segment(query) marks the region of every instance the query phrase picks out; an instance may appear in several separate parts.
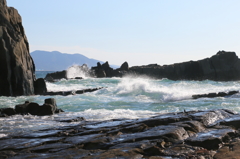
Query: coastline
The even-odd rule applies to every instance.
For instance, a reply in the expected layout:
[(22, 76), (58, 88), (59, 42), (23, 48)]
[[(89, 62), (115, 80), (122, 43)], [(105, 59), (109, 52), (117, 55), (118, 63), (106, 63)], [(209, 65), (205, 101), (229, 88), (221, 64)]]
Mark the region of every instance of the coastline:
[[(51, 129), (39, 130), (28, 134), (16, 135), (9, 137), (4, 137), (0, 139), (0, 158), (86, 158), (147, 158), (151, 159), (156, 158), (162, 159), (167, 158), (223, 158), (225, 159), (234, 157), (240, 153), (238, 148), (240, 144), (239, 134), (238, 130), (240, 127), (240, 114), (224, 109), (217, 110), (199, 111), (194, 111), (171, 113), (164, 114), (148, 118), (138, 119), (116, 119), (101, 122), (97, 121), (87, 121), (80, 117), (76, 118), (60, 119), (57, 122), (69, 123), (69, 126), (57, 127)], [(78, 124), (70, 125), (70, 124), (78, 122)]]

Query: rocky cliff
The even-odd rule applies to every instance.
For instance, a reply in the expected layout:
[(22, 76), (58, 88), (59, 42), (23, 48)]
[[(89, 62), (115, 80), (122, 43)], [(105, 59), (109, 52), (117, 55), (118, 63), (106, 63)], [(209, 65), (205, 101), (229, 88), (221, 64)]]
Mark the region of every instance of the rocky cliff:
[(34, 63), (30, 55), (29, 50), (29, 46), (28, 41), (23, 28), (22, 23), (21, 16), (19, 15), (17, 10), (11, 7), (7, 7), (6, 0), (0, 0), (0, 96), (13, 96), (26, 95), (30, 95), (34, 94), (34, 86), (35, 74), (34, 76), (35, 68)]
[(218, 53), (210, 58), (207, 58), (202, 60), (196, 61), (192, 61), (180, 63), (169, 65), (164, 65), (162, 66), (155, 64), (144, 66), (138, 66), (132, 67), (128, 70), (131, 72), (140, 75), (146, 75), (157, 78), (167, 78), (173, 80), (205, 80), (207, 79), (217, 81), (227, 81), (240, 80), (240, 61), (238, 57), (235, 52), (231, 52), (219, 51)]

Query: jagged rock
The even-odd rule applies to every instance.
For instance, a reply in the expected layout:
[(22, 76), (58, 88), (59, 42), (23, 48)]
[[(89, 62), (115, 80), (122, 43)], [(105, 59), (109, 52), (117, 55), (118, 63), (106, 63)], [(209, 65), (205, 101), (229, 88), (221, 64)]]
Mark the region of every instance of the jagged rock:
[(33, 95), (34, 93), (35, 68), (34, 63), (30, 55), (29, 50), (29, 44), (22, 25), (22, 20), (20, 15), (19, 15), (17, 10), (11, 7), (7, 7), (6, 0), (0, 0), (0, 58), (0, 84), (1, 82), (0, 89), (0, 96), (12, 96), (29, 95)]
[(113, 77), (123, 77), (124, 73), (125, 75), (127, 71), (125, 71), (118, 69), (115, 70), (110, 67), (108, 63), (105, 63), (103, 68), (102, 66), (99, 62), (96, 67), (92, 67), (91, 69), (94, 73), (94, 75), (98, 78)]
[(123, 71), (128, 71), (129, 70), (129, 66), (127, 62), (124, 62), (119, 69)]

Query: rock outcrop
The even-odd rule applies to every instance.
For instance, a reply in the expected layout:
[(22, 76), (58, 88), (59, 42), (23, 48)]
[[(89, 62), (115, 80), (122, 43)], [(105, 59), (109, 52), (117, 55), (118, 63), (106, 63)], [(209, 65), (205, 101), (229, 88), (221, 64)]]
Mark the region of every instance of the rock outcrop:
[(40, 116), (51, 115), (58, 113), (63, 112), (63, 110), (57, 108), (56, 101), (54, 98), (47, 98), (49, 99), (45, 99), (45, 103), (42, 105), (41, 106), (37, 103), (27, 101), (23, 104), (16, 105), (15, 108), (1, 108), (0, 111), (0, 117), (6, 117), (14, 115), (26, 115), (28, 114)]
[(0, 158), (82, 158), (86, 159), (105, 158), (147, 158), (145, 159), (164, 158), (192, 159), (196, 158), (211, 159), (224, 158), (222, 159), (235, 158), (239, 158), (240, 150), (239, 130), (240, 126), (240, 115), (230, 110), (221, 109), (217, 110), (180, 112), (159, 115), (154, 117), (134, 120), (126, 119), (118, 119), (107, 121), (87, 121), (83, 118), (79, 117), (74, 118), (69, 116), (65, 117), (61, 120), (61, 117), (53, 119), (57, 122), (79, 122), (71, 125), (60, 127), (53, 127), (53, 129), (45, 129), (22, 134), (11, 135), (0, 139)]
[(214, 93), (216, 92), (212, 93), (204, 94), (200, 94), (192, 95), (193, 100), (194, 99), (203, 98), (208, 98), (223, 97), (229, 96), (239, 93), (239, 91), (230, 91), (228, 92), (222, 92)]
[(116, 69), (111, 68), (108, 62), (108, 61), (106, 62), (102, 64), (101, 64), (98, 62), (96, 67), (92, 67), (91, 69), (93, 73), (94, 73), (97, 78), (110, 77), (121, 77), (125, 75), (129, 69), (128, 63), (126, 62), (123, 63), (120, 68)]
[(34, 76), (35, 68), (34, 63), (29, 53), (29, 44), (22, 25), (22, 20), (20, 15), (19, 15), (17, 10), (11, 7), (7, 7), (6, 0), (0, 0), (0, 96), (13, 96), (26, 95), (30, 95), (34, 94), (34, 86), (35, 74)]
[(180, 63), (169, 65), (164, 65), (162, 66), (155, 64), (144, 66), (139, 66), (131, 67), (129, 70), (134, 73), (140, 75), (145, 75), (160, 79), (163, 78), (167, 78), (173, 80), (204, 80), (209, 79), (207, 80), (222, 81), (227, 81), (240, 80), (240, 59), (237, 57), (235, 52), (231, 52), (219, 51), (218, 53), (210, 58), (207, 58), (202, 60), (196, 61), (192, 61)]
[(67, 79), (67, 71), (65, 70), (62, 71), (59, 71), (51, 73), (48, 73), (44, 79), (47, 81), (52, 82), (56, 81), (54, 80)]

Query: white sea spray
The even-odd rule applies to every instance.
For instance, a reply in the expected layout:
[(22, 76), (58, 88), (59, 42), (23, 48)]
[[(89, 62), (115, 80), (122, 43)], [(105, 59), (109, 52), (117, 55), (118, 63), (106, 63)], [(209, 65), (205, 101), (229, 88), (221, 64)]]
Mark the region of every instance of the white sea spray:
[(202, 98), (194, 100), (190, 97), (194, 94), (200, 94), (216, 92), (226, 92), (234, 90), (240, 90), (240, 81), (220, 82), (216, 82), (207, 80), (203, 81), (174, 81), (166, 79), (157, 80), (146, 77), (126, 77), (122, 78), (87, 78), (80, 80), (77, 79), (61, 80), (55, 83), (47, 83), (47, 87), (49, 91), (67, 91), (91, 88), (104, 87), (104, 88), (95, 92), (77, 95), (63, 96), (31, 96), (9, 97), (0, 97), (0, 108), (7, 107), (15, 108), (15, 105), (23, 103), (27, 101), (43, 104), (46, 98), (55, 98), (57, 102), (57, 106), (66, 112), (48, 117), (23, 116), (15, 116), (7, 118), (0, 118), (0, 137), (4, 137), (16, 133), (26, 133), (40, 129), (47, 128), (54, 126), (62, 126), (61, 123), (54, 121), (60, 118), (66, 118), (83, 117), (90, 121), (100, 121), (123, 118), (130, 119), (144, 118), (164, 113), (173, 112), (177, 112), (187, 110), (202, 110), (227, 108), (235, 111), (240, 112), (239, 93), (229, 97), (207, 98)]

